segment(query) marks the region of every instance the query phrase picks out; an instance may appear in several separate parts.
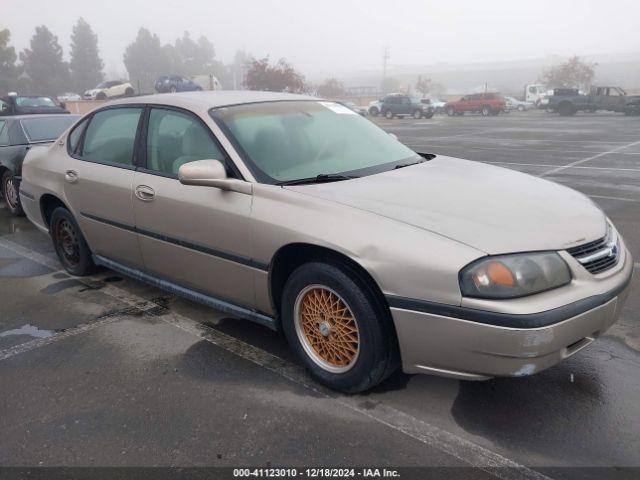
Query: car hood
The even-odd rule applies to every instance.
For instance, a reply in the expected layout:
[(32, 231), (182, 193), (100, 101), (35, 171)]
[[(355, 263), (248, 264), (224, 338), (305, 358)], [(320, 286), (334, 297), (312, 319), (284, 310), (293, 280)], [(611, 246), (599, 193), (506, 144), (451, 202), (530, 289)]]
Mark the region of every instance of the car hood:
[(441, 156), (418, 165), (357, 179), (328, 183), (285, 187), (291, 190), (369, 212), (444, 236), (491, 254), (543, 250), (560, 250), (602, 237), (606, 230), (606, 218), (603, 212), (583, 194), (555, 183), (515, 171), (482, 163)]

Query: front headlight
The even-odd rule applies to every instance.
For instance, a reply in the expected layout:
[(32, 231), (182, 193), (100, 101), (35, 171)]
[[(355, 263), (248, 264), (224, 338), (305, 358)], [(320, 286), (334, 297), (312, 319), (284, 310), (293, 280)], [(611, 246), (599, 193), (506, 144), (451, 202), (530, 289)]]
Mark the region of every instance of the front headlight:
[(542, 292), (565, 285), (571, 281), (571, 276), (568, 266), (556, 252), (537, 252), (533, 253), (502, 255), (486, 257), (474, 262), (463, 269), (460, 273), (460, 287), (463, 296), (488, 299), (504, 299), (520, 297)]

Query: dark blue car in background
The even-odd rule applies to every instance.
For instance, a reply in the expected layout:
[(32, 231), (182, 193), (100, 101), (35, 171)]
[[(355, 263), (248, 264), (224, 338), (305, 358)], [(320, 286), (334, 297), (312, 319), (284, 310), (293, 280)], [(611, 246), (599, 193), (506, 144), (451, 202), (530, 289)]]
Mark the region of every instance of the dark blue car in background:
[(158, 93), (169, 93), (189, 91), (198, 91), (203, 89), (191, 80), (179, 75), (171, 75), (169, 76), (163, 76), (157, 79), (155, 84), (155, 88)]

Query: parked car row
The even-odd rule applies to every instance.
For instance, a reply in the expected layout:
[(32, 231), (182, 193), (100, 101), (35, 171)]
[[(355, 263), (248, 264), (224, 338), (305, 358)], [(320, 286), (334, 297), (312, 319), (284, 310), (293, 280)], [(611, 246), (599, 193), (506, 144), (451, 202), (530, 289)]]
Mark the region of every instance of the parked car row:
[[(429, 373), (468, 380), (530, 375), (558, 363), (590, 344), (613, 324), (629, 291), (634, 261), (624, 241), (604, 212), (589, 198), (562, 185), (505, 168), (412, 150), (341, 104), (308, 96), (266, 92), (192, 92), (119, 99), (85, 115), (48, 147), (31, 147), (23, 164), (19, 196), (28, 219), (50, 237), (62, 266), (72, 275), (85, 275), (102, 266), (283, 333), (292, 349), (317, 380), (338, 391), (357, 392), (370, 389), (401, 367), (406, 373)], [(386, 114), (398, 104), (408, 116), (419, 102), (381, 102)], [(49, 116), (41, 120), (76, 120), (69, 115)], [(7, 184), (11, 198), (15, 200), (15, 183)], [(26, 131), (41, 130), (21, 125)]]
[(411, 116), (417, 119), (422, 118), (432, 118), (435, 112), (435, 108), (431, 105), (427, 103), (423, 103), (420, 99), (404, 94), (398, 93), (390, 94), (375, 102), (371, 103), (368, 109), (369, 114), (373, 116), (382, 115), (388, 119), (392, 119), (396, 117), (402, 118), (406, 116)]

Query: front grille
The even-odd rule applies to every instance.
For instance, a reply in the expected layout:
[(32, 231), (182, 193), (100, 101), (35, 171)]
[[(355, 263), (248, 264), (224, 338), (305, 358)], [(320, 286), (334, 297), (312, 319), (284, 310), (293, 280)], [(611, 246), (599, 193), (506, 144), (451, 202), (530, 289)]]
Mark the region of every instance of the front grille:
[(583, 267), (593, 274), (597, 274), (605, 271), (611, 268), (617, 264), (619, 257), (619, 245), (617, 235), (613, 228), (608, 227), (608, 231), (606, 236), (599, 239), (567, 250)]

